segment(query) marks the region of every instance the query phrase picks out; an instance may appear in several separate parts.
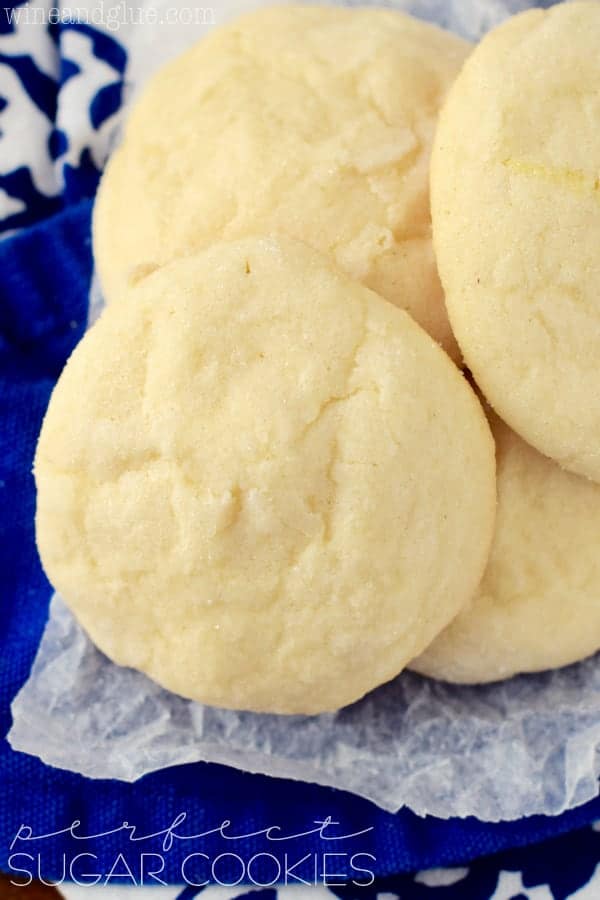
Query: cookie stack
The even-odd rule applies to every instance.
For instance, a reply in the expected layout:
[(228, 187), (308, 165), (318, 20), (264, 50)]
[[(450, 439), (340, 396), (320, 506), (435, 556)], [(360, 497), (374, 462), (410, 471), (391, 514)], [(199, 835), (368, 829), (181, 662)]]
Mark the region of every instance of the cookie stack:
[[(36, 454), (38, 546), (48, 575), (96, 644), (117, 663), (134, 667), (181, 695), (223, 707), (282, 713), (316, 714), (349, 704), (406, 668), (458, 682), (486, 681), (573, 662), (600, 647), (600, 484), (600, 260), (599, 54), (600, 3), (580, 2), (520, 15), (489, 35), (476, 50), (451, 34), (391, 10), (288, 6), (257, 11), (214, 33), (157, 74), (139, 98), (101, 184), (94, 216), (94, 252), (108, 307), (70, 359), (52, 396)], [(466, 365), (493, 410), (481, 403)], [(429, 194), (431, 159), (433, 242)]]

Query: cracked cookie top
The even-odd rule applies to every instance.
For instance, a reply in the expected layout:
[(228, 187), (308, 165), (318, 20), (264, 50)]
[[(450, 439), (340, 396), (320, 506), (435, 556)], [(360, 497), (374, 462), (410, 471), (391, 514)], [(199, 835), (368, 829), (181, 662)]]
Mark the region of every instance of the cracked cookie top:
[(98, 646), (116, 662), (137, 668), (179, 694), (223, 707), (287, 713), (314, 713), (339, 708), (399, 673), (471, 598), (487, 562), (495, 510), (495, 467), (492, 437), (476, 395), (446, 354), (409, 316), (335, 269), (327, 258), (296, 242), (245, 238), (172, 263), (130, 288), (122, 303), (110, 305), (73, 354), (53, 394), (36, 453), (38, 545), (47, 574)]
[(531, 10), (511, 19), (486, 36), (468, 60), (451, 91), (441, 116), (433, 153), (431, 182), (434, 241), (451, 323), (469, 368), (493, 408), (521, 437), (569, 471), (600, 481), (600, 2), (571, 2), (557, 4), (547, 11)]
[(100, 188), (94, 219), (94, 248), (100, 277), (108, 302), (118, 301), (122, 288), (175, 257), (192, 254), (216, 240), (277, 233), (298, 239), (331, 256), (345, 272), (408, 311), (457, 360), (459, 354), (448, 324), (432, 248), (428, 182), (429, 153), (439, 106), (471, 46), (462, 40), (433, 26), (391, 10), (291, 6), (256, 11), (213, 33), (157, 73), (132, 109), (122, 144), (109, 163)]

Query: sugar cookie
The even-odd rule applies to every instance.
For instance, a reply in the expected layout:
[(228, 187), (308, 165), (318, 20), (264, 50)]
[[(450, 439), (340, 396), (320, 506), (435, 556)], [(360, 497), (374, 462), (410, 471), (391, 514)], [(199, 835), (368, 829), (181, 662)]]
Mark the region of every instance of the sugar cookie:
[(215, 241), (236, 239), (255, 234), (280, 234), (295, 238), (329, 254), (345, 272), (406, 310), (456, 358), (459, 354), (447, 320), (432, 247), (428, 179), (430, 149), (439, 106), (471, 46), (458, 37), (398, 12), (387, 10), (284, 6), (254, 12), (213, 33), (155, 75), (132, 110), (122, 144), (109, 163), (100, 188), (94, 216), (94, 250), (102, 284), (109, 303), (129, 283), (178, 256), (192, 254)]
[(524, 442), (494, 415), (491, 420), (497, 444), (498, 478), (498, 502), (496, 530), (490, 558), (482, 583), (472, 604), (464, 610), (411, 667), (419, 672), (450, 681), (472, 683), (499, 680), (517, 673), (538, 671), (563, 666), (581, 659), (600, 649), (600, 555), (597, 548), (600, 531), (600, 485), (567, 472)]
[(600, 90), (600, 2), (575, 2), (558, 4), (547, 11), (533, 10), (514, 17), (487, 36), (469, 59), (454, 86), (440, 118), (432, 160), (432, 208), (435, 245), (451, 323), (466, 360), (478, 384), (498, 414), (533, 446), (568, 469), (600, 482)]
[(495, 466), (493, 440), (476, 395), (443, 351), (409, 316), (340, 273), (329, 260), (300, 243), (246, 238), (170, 264), (131, 288), (125, 302), (112, 304), (75, 350), (53, 393), (36, 454), (38, 547), (48, 576), (98, 646), (117, 663), (136, 667), (176, 693), (225, 707), (286, 713), (315, 713), (342, 707), (395, 675), (430, 642), (472, 596), (487, 561), (495, 511)]

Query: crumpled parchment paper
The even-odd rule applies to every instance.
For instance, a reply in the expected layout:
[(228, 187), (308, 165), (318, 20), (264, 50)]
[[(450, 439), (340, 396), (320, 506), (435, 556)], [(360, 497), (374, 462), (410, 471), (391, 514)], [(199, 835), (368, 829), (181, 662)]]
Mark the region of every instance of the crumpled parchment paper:
[[(405, 805), (422, 815), (443, 817), (472, 815), (491, 821), (512, 819), (536, 813), (557, 814), (597, 796), (600, 767), (600, 655), (563, 670), (515, 678), (489, 686), (461, 687), (438, 683), (407, 672), (341, 712), (313, 717), (277, 717), (203, 707), (165, 691), (141, 674), (115, 665), (96, 650), (58, 596), (53, 597), (49, 621), (30, 677), (12, 705), (14, 723), (8, 739), (14, 748), (41, 757), (46, 763), (97, 778), (114, 778), (131, 781), (152, 770), (196, 760), (214, 761), (247, 770), (324, 784), (352, 791), (393, 812)], [(395, 0), (378, 4), (399, 7), (450, 28), (474, 40), (507, 15), (532, 5), (522, 0)], [(102, 305), (96, 282), (92, 289), (90, 320), (96, 317)], [(233, 0), (227, 11), (259, 5), (254, 0)]]
[(600, 746), (600, 656), (564, 669), (537, 675), (523, 676), (489, 686), (461, 687), (443, 684), (406, 672), (354, 705), (333, 714), (310, 717), (284, 717), (203, 707), (171, 694), (138, 672), (114, 665), (93, 646), (60, 598), (54, 595), (49, 621), (30, 678), (13, 703), (14, 724), (8, 738), (13, 748), (37, 755), (49, 764), (97, 778), (114, 778), (131, 781), (151, 770), (197, 760), (215, 761), (244, 769), (343, 788), (370, 799), (391, 812), (406, 804), (417, 813), (442, 817), (474, 815), (488, 821), (511, 819), (535, 813), (556, 814), (595, 797), (600, 766), (596, 748)]

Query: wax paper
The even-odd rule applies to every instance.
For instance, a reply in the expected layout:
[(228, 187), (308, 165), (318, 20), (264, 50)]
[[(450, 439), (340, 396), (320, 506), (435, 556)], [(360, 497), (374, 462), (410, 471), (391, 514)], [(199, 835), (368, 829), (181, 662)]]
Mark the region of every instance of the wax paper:
[(214, 761), (246, 770), (325, 784), (350, 790), (393, 812), (405, 804), (416, 812), (444, 817), (475, 815), (490, 822), (537, 813), (556, 814), (596, 796), (599, 767), (597, 748), (600, 744), (600, 656), (554, 672), (516, 677), (493, 685), (470, 687), (448, 685), (406, 672), (357, 703), (334, 714), (306, 717), (293, 717), (237, 712), (207, 707), (176, 697), (139, 673), (113, 664), (94, 647), (60, 598), (53, 597), (49, 622), (30, 678), (12, 705), (14, 722), (9, 738), (13, 748), (40, 756), (46, 763), (97, 778), (114, 778), (131, 781), (152, 770), (196, 760)]

